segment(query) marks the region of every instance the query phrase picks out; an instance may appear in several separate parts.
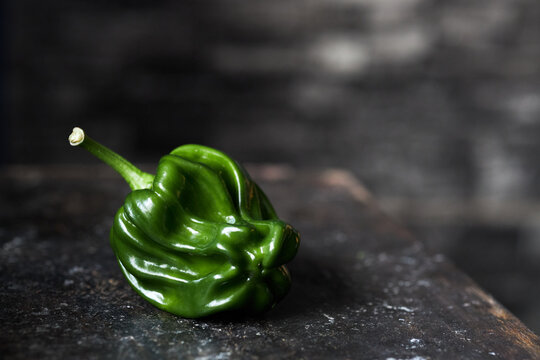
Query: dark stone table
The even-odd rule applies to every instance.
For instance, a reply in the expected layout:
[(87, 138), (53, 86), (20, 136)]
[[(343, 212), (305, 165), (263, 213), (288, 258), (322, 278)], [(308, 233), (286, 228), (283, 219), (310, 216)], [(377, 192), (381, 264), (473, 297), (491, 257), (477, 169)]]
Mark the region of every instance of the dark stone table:
[(108, 242), (108, 233), (114, 214), (128, 192), (128, 187), (112, 171), (100, 166), (80, 167), (12, 167), (4, 170), (0, 178), (0, 354), (7, 359), (87, 358), (92, 359), (112, 358), (133, 359), (162, 358), (202, 359), (271, 358), (311, 359), (326, 358), (407, 359), (517, 359), (540, 358), (540, 339), (441, 255), (427, 253), (420, 242), (380, 212), (371, 196), (349, 173), (338, 170), (297, 170), (281, 166), (253, 166), (249, 168), (275, 205), (281, 217), (295, 225), (301, 231), (302, 243), (297, 257), (290, 265), (293, 281), (291, 293), (273, 310), (259, 317), (219, 316), (196, 320), (183, 319), (154, 308), (135, 293), (123, 278)]

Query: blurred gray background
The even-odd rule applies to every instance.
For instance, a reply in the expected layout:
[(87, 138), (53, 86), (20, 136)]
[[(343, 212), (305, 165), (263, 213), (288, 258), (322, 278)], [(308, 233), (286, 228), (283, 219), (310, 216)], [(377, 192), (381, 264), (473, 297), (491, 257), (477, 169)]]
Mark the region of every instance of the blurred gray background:
[(540, 178), (540, 2), (536, 0), (497, 0), (451, 1), (407, 0), (184, 1), (8, 0), (2, 4), (2, 54), (3, 112), (0, 122), (0, 165), (90, 162), (96, 161), (68, 147), (66, 138), (75, 124), (136, 163), (157, 162), (159, 157), (182, 143), (200, 143), (219, 148), (243, 162), (273, 162), (305, 167), (341, 167), (353, 171), (376, 196), (386, 210), (415, 231), (433, 251), (445, 253), (532, 328), (540, 334)]

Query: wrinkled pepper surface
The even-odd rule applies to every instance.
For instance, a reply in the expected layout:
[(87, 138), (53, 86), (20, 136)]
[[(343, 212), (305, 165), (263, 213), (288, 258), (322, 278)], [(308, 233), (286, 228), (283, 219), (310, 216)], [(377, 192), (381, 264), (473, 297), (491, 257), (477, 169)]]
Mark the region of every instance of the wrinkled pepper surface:
[(123, 273), (130, 284), (141, 296), (158, 308), (183, 317), (196, 318), (224, 311), (262, 312), (271, 308), (287, 294), (292, 280), (285, 264), (293, 259), (299, 246), (299, 234), (293, 227), (279, 219), (267, 197), (242, 167), (222, 152), (202, 145), (183, 145), (160, 159), (155, 176), (141, 171), (122, 157), (85, 135), (83, 129), (75, 128), (69, 138), (71, 145), (83, 147), (111, 166), (122, 175), (132, 190), (116, 214), (110, 234), (110, 243)]

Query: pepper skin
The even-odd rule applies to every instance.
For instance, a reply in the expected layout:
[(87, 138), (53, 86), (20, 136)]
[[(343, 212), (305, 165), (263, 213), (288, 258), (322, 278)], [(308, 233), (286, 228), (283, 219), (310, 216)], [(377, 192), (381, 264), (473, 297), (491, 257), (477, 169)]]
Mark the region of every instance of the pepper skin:
[(81, 129), (75, 128), (70, 138), (71, 145), (80, 145), (113, 167), (124, 177), (133, 190), (127, 197), (124, 204), (117, 212), (110, 234), (111, 245), (126, 279), (141, 296), (157, 307), (182, 317), (195, 318), (226, 311), (241, 311), (249, 313), (258, 313), (272, 308), (289, 290), (291, 279), (285, 264), (293, 259), (298, 249), (300, 235), (294, 228), (279, 219), (265, 194), (250, 178), (246, 171), (228, 156), (217, 150), (199, 145), (183, 145), (161, 158), (155, 176), (142, 172), (124, 159), (86, 136)]

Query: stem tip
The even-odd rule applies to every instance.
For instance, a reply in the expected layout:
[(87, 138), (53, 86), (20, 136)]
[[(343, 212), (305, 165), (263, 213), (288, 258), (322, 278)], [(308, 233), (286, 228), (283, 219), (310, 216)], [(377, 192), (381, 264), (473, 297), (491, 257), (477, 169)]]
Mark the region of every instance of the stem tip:
[(68, 139), (71, 146), (77, 146), (81, 144), (85, 139), (85, 135), (84, 131), (80, 128), (79, 127), (75, 127), (72, 132), (69, 136)]

